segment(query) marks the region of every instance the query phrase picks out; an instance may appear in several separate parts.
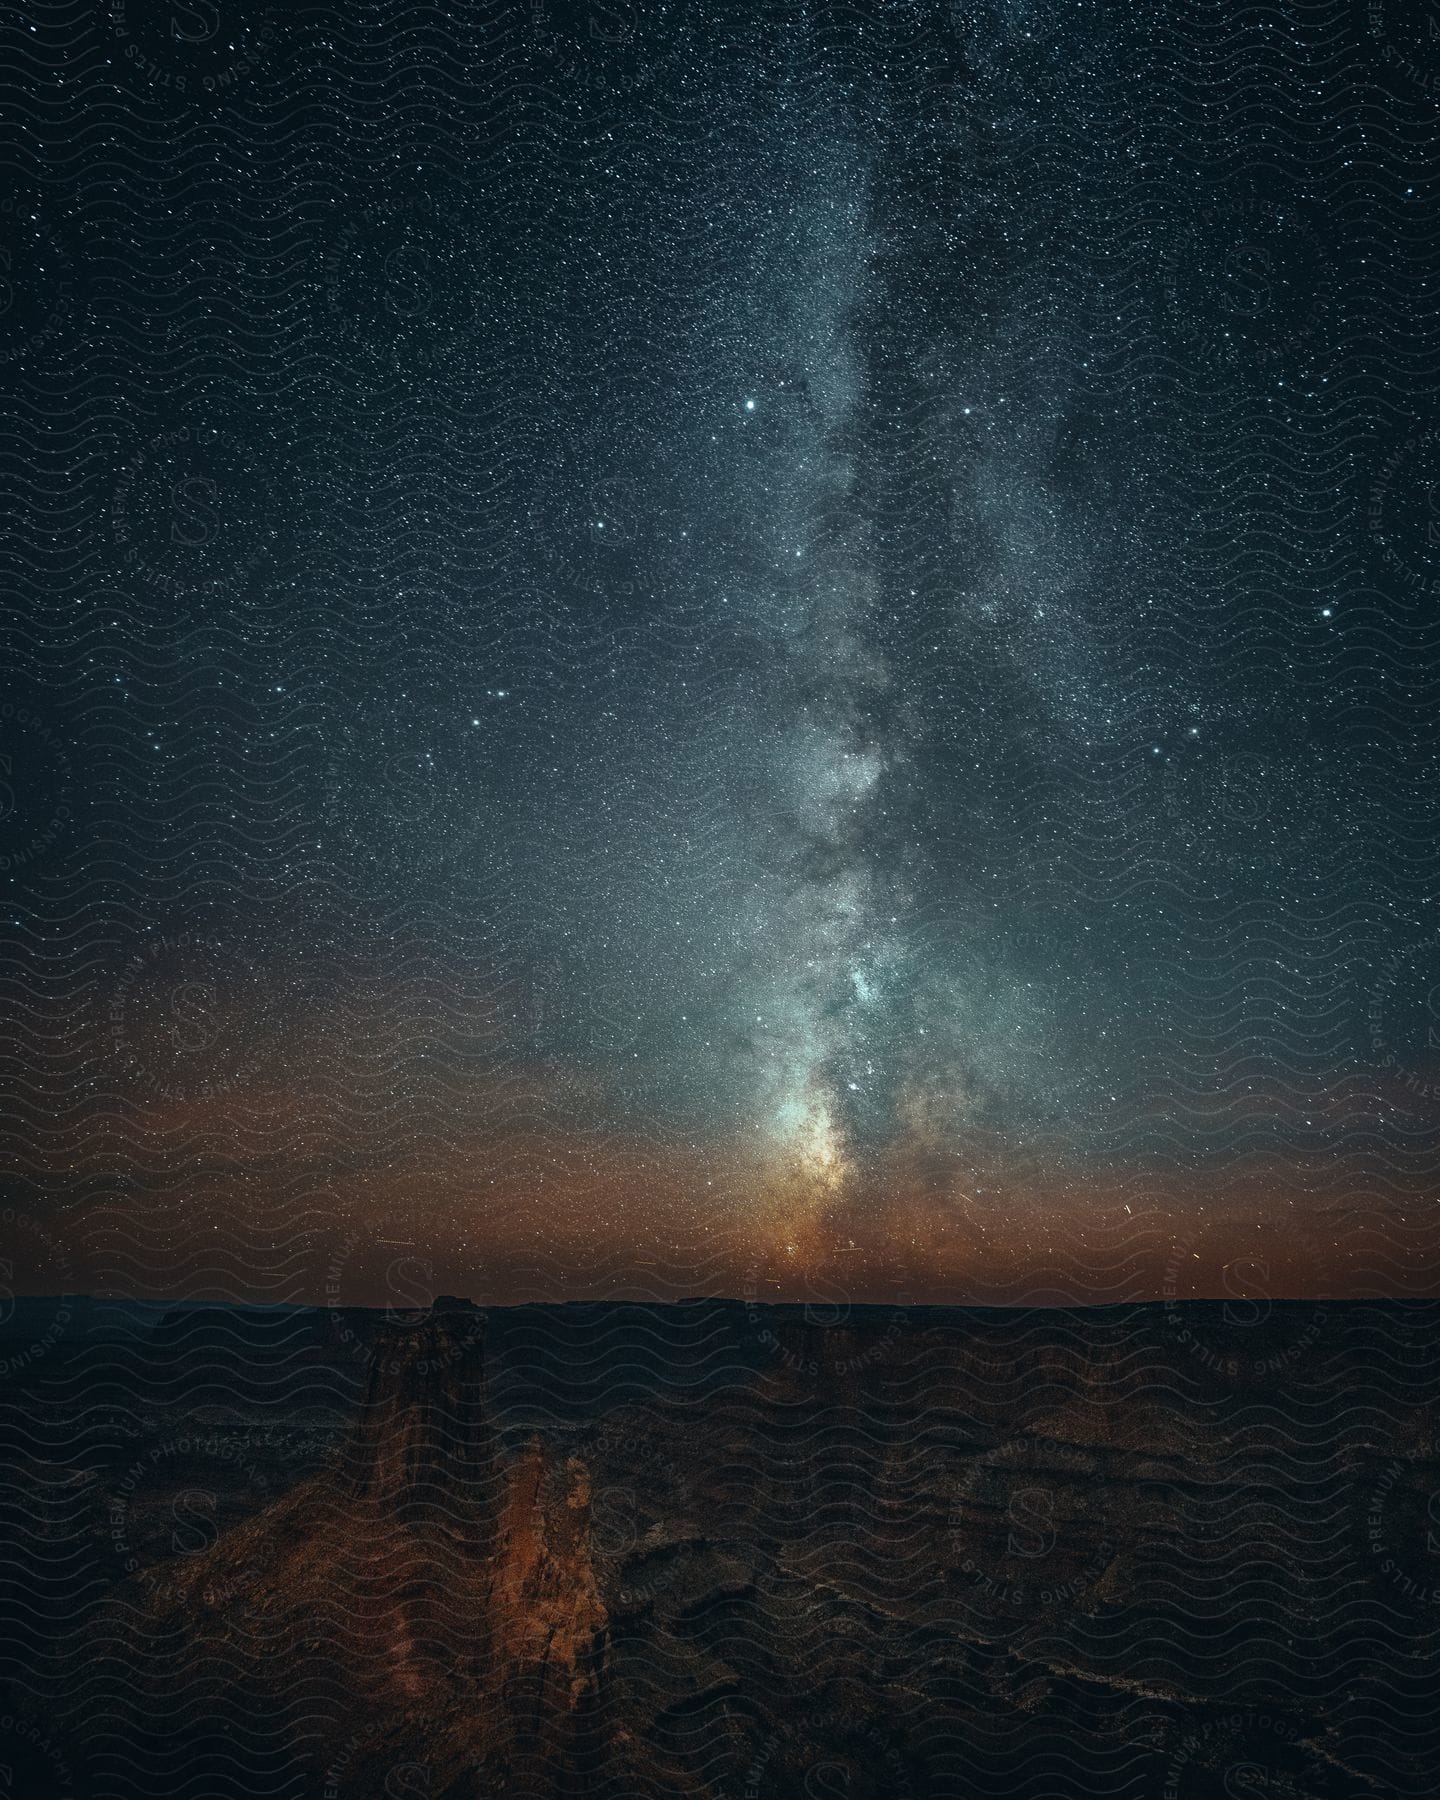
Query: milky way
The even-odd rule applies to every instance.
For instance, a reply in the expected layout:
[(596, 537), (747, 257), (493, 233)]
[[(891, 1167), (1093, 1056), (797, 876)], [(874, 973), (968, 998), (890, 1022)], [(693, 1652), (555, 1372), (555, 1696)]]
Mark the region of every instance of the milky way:
[[(884, 1211), (884, 1157), (906, 1143), (944, 1150), (995, 1108), (1019, 1131), (1075, 1078), (1047, 1038), (1044, 996), (1007, 963), (1004, 929), (973, 897), (996, 868), (954, 866), (961, 844), (935, 841), (935, 792), (966, 773), (936, 741), (932, 690), (957, 650), (982, 680), (1034, 688), (1032, 703), (1047, 709), (1061, 680), (1080, 697), (1077, 613), (1063, 617), (1078, 558), (1055, 538), (1069, 521), (1061, 503), (1027, 485), (1015, 433), (1051, 431), (1033, 375), (1019, 374), (1010, 397), (990, 392), (1005, 317), (966, 300), (979, 341), (964, 345), (965, 369), (936, 374), (958, 324), (915, 317), (920, 263), (913, 202), (903, 205), (883, 167), (891, 135), (912, 128), (883, 88), (858, 101), (848, 83), (816, 71), (814, 37), (803, 27), (765, 36), (761, 79), (727, 86), (727, 128), (694, 189), (707, 226), (705, 275), (680, 305), (688, 354), (656, 428), (681, 467), (678, 535), (700, 651), (693, 683), (701, 723), (675, 722), (679, 806), (699, 816), (675, 817), (637, 775), (658, 883), (642, 892), (667, 978), (651, 993), (645, 1039), (673, 1036), (675, 1058), (755, 1163), (754, 1191), (792, 1224), (857, 1194)], [(970, 131), (945, 110), (919, 128), (936, 160), (971, 155)], [(986, 664), (1022, 653), (1024, 628), (1047, 653), (1037, 670)], [(674, 986), (674, 968), (693, 944), (703, 979)], [(681, 836), (687, 864), (674, 873), (653, 849)], [(904, 353), (887, 371), (885, 338), (899, 333)], [(1046, 607), (1069, 634), (1061, 662)], [(1010, 273), (987, 284), (1018, 305)], [(596, 513), (595, 536), (616, 526)]]

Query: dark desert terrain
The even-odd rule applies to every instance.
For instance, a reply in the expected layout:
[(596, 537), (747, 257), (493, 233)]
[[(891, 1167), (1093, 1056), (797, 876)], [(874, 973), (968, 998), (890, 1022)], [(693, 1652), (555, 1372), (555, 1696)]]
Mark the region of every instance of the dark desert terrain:
[(726, 1301), (478, 1309), (449, 1299), (411, 1313), (21, 1300), (5, 1328), (4, 1754), (14, 1795), (669, 1796), (1073, 1795), (1358, 1797), (1433, 1793), (1437, 1777), (1436, 1311), (1429, 1303), (1192, 1303), (1069, 1311), (773, 1306)]

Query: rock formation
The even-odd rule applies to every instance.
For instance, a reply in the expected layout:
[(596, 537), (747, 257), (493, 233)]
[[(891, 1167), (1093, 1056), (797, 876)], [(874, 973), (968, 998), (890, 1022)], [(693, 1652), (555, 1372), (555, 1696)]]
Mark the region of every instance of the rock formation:
[[(853, 1308), (844, 1316), (699, 1301), (679, 1307), (535, 1307), (489, 1315), (449, 1302), (415, 1318), (347, 1318), (339, 1335), (364, 1386), (321, 1431), (308, 1400), (326, 1386), (324, 1329), (248, 1320), (224, 1407), (214, 1404), (228, 1343), (221, 1320), (205, 1319), (205, 1404), (187, 1407), (174, 1379), (186, 1325), (172, 1321), (108, 1455), (44, 1461), (45, 1391), (16, 1398), (15, 1539), (49, 1569), (44, 1589), (11, 1570), (16, 1632), (55, 1621), (23, 1730), (60, 1720), (80, 1793), (128, 1795), (535, 1796), (738, 1798), (1127, 1792), (1192, 1800), (1258, 1790), (1316, 1800), (1429, 1795), (1440, 1767), (1434, 1710), (1436, 1582), (1427, 1548), (1440, 1476), (1433, 1422), (1440, 1375), (1434, 1317), (1423, 1307), (1277, 1308), (1261, 1325), (1197, 1307), (1032, 1314)], [(90, 1342), (69, 1349), (84, 1372), (121, 1354)]]

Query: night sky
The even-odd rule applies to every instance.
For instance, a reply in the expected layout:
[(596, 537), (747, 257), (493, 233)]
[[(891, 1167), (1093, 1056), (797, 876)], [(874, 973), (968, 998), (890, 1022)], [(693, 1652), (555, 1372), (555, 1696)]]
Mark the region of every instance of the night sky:
[(1440, 858), (1440, 427), (1436, 424), (1440, 56), (1425, 7), (1027, 4), (217, 7), (116, 4), (13, 12), (0, 30), (3, 660), (0, 664), (0, 1160), (16, 1288), (351, 1304), (452, 1291), (491, 1301), (615, 1294), (1042, 1300), (1433, 1292), (1440, 1283)]

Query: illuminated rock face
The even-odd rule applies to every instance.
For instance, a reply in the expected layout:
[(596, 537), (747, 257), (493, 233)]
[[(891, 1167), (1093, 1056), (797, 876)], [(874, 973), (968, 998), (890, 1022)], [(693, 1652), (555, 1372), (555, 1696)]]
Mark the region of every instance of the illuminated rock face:
[(590, 1525), (590, 1474), (583, 1461), (571, 1456), (560, 1470), (553, 1468), (542, 1440), (536, 1436), (508, 1475), (497, 1529), (489, 1603), (494, 1661), (505, 1684), (535, 1680), (537, 1712), (566, 1714), (597, 1692), (608, 1614), (600, 1598), (592, 1556)]
[(212, 1697), (189, 1708), (189, 1721), (223, 1721), (242, 1691), (268, 1716), (308, 1693), (318, 1758), (336, 1795), (383, 1794), (395, 1769), (424, 1768), (440, 1793), (457, 1783), (516, 1781), (549, 1792), (559, 1769), (594, 1759), (575, 1731), (593, 1711), (603, 1673), (607, 1619), (591, 1557), (588, 1469), (578, 1457), (556, 1456), (536, 1434), (516, 1456), (501, 1454), (483, 1402), (484, 1351), (469, 1320), (440, 1313), (418, 1326), (383, 1330), (377, 1338), (365, 1402), (348, 1441), (328, 1468), (220, 1537), (209, 1551), (143, 1579), (143, 1634), (160, 1652), (149, 1662), (128, 1653), (163, 1688), (181, 1680)]

